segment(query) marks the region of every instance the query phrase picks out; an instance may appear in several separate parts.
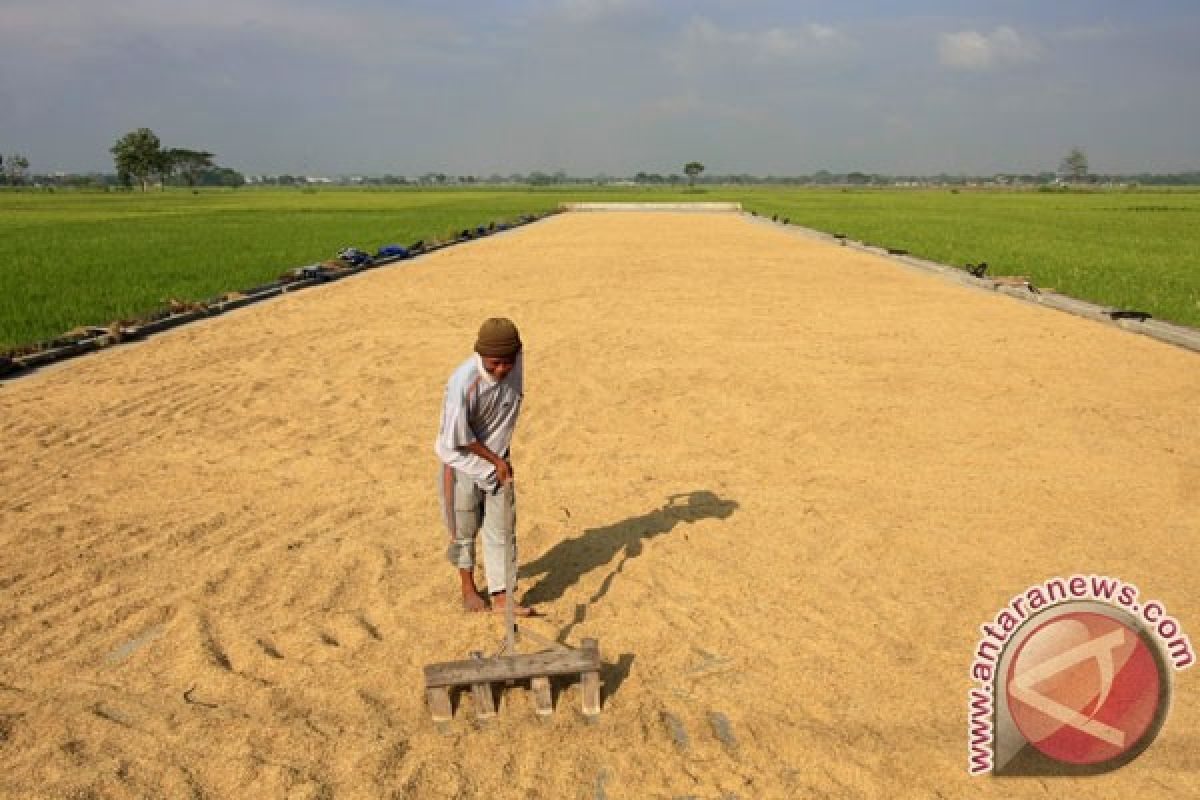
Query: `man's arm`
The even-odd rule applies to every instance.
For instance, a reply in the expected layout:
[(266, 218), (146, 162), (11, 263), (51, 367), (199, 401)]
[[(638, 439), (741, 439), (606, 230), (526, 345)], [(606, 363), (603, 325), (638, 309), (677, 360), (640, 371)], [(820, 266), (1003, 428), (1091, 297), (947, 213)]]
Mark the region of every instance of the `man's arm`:
[(497, 455), (478, 440), (475, 440), (459, 448), (482, 458), (492, 463), (496, 470), (497, 481), (501, 486), (512, 480), (512, 473), (511, 466), (502, 458)]

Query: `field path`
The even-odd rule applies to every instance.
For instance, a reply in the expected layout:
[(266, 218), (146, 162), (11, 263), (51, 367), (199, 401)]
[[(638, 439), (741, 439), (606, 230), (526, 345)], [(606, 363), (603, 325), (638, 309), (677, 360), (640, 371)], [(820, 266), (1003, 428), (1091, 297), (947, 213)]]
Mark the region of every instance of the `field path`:
[[(1155, 746), (1122, 771), (1085, 781), (975, 780), (966, 777), (966, 689), (979, 626), (1026, 586), (1075, 571), (1120, 576), (1163, 602), (1200, 644), (1200, 413), (1200, 356), (1102, 325), (972, 290), (735, 215), (573, 214), (305, 292), (2, 385), (0, 397), (0, 798), (639, 798), (1185, 796), (1200, 794), (1200, 694), (1195, 671), (1179, 674), (1171, 716)], [(432, 445), (445, 378), (467, 354), (480, 320), (499, 313), (517, 319), (528, 347), (527, 402), (515, 445), (524, 590), (551, 612), (537, 627), (549, 636), (600, 639), (607, 701), (600, 725), (583, 725), (575, 689), (564, 690), (551, 723), (539, 725), (522, 690), (508, 690), (498, 720), (477, 731), (466, 699), (449, 736), (436, 733), (423, 706), (420, 666), (496, 645), (497, 621), (460, 612), (438, 522)]]

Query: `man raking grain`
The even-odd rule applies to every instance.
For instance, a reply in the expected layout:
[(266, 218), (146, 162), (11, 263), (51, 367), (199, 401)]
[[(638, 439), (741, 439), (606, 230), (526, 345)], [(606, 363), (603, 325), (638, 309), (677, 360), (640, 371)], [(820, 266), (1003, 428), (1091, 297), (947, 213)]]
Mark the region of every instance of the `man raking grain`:
[[(515, 488), (509, 450), (523, 399), (524, 362), (520, 335), (514, 323), (506, 318), (490, 318), (481, 325), (472, 355), (456, 369), (448, 381), (443, 402), (441, 424), (435, 447), (442, 464), (439, 476), (439, 498), (449, 539), (447, 557), (458, 571), (464, 609), (474, 612), (486, 610), (489, 603), (479, 594), (474, 577), (477, 534), (482, 533), (484, 571), (493, 610), (504, 611), (511, 599), (515, 574)], [(513, 605), (512, 612), (520, 617), (534, 615), (533, 608)]]

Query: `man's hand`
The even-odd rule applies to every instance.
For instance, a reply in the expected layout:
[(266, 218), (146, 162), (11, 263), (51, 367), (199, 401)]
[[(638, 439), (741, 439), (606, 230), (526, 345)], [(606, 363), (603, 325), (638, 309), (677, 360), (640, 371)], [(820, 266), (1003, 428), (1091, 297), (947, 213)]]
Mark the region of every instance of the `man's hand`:
[(513, 477), (512, 468), (510, 464), (503, 459), (497, 459), (495, 464), (497, 480), (498, 484), (502, 486), (512, 481)]
[(490, 462), (496, 471), (498, 485), (504, 485), (511, 481), (513, 477), (512, 467), (506, 460), (498, 456), (480, 442), (474, 441), (462, 448)]

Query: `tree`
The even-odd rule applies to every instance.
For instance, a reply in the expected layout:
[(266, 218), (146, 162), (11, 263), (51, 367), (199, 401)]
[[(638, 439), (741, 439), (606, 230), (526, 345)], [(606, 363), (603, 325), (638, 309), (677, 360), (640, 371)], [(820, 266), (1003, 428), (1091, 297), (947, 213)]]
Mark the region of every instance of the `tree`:
[(17, 186), (24, 184), (29, 166), (29, 159), (20, 153), (13, 153), (7, 156), (0, 156), (0, 163), (5, 181), (8, 185)]
[(1086, 154), (1081, 148), (1076, 146), (1072, 148), (1066, 157), (1064, 157), (1060, 165), (1060, 174), (1073, 181), (1081, 182), (1086, 180), (1089, 172), (1088, 160)]
[(217, 177), (218, 185), (220, 186), (237, 189), (245, 184), (245, 179), (242, 173), (230, 168), (218, 168), (215, 170)]
[(121, 136), (110, 150), (114, 157), (116, 170), (119, 175), (128, 175), (138, 179), (142, 186), (142, 190), (146, 192), (149, 175), (162, 171), (164, 164), (160, 139), (149, 128), (141, 128)]
[(689, 181), (689, 187), (694, 186), (696, 177), (705, 170), (704, 165), (697, 161), (687, 162), (684, 168), (685, 175), (687, 174)]
[(154, 167), (154, 171), (159, 177), (160, 190), (165, 192), (168, 182), (176, 170), (177, 166), (169, 150), (164, 149), (160, 149)]
[(198, 151), (180, 148), (174, 148), (165, 151), (166, 159), (170, 166), (170, 172), (177, 172), (182, 176), (188, 187), (194, 188), (200, 175), (203, 171), (214, 167), (213, 154), (206, 151)]
[[(245, 184), (245, 178), (241, 173), (230, 168), (218, 167), (212, 167), (201, 170), (197, 176), (197, 185), (204, 187), (214, 187), (237, 188)], [(292, 176), (280, 176), (280, 185), (285, 185), (282, 180)]]

